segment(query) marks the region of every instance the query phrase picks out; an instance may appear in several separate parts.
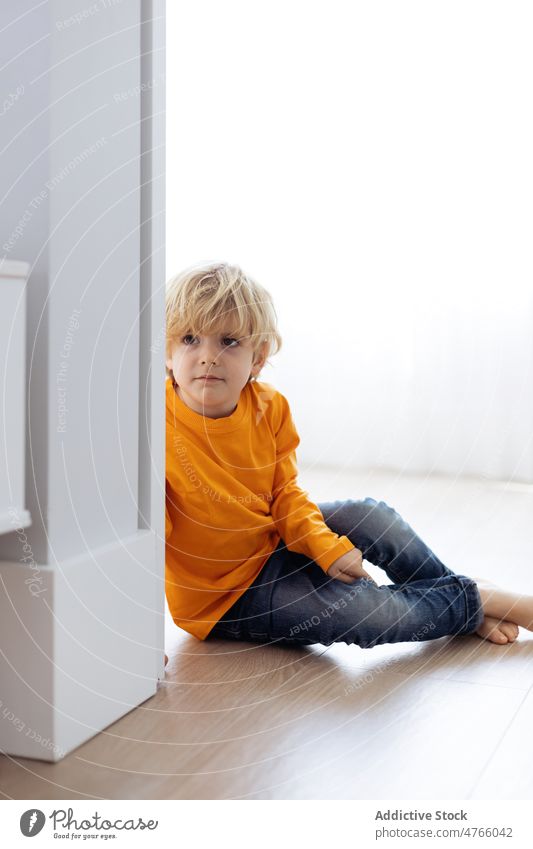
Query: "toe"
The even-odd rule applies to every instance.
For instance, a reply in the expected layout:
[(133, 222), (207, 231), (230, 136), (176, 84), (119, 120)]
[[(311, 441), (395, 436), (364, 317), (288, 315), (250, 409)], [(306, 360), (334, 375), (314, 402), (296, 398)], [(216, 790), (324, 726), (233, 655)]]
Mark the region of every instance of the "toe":
[(503, 645), (514, 641), (518, 635), (518, 628), (514, 623), (504, 620), (500, 621), (493, 617), (485, 617), (483, 622), (480, 627), (476, 632), (481, 638), (497, 644)]
[(498, 627), (491, 632), (492, 639), (502, 644), (508, 642), (508, 638), (506, 634)]
[(508, 641), (513, 641), (517, 638), (518, 634), (518, 627), (514, 623), (508, 622), (502, 622), (498, 627), (501, 632), (506, 635)]

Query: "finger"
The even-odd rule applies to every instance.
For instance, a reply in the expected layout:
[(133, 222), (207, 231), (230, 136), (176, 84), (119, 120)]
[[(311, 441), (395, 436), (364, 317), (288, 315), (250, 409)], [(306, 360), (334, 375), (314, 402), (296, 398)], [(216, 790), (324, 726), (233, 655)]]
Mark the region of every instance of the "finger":
[(360, 572), (354, 577), (357, 579), (364, 579), (374, 584), (376, 583), (372, 576), (367, 573), (363, 570)]
[(355, 579), (355, 578), (344, 572), (340, 572), (335, 576), (337, 580), (339, 580), (344, 583), (349, 584), (353, 583)]
[(373, 580), (371, 576), (362, 568), (351, 565), (341, 571), (344, 575), (350, 576), (353, 579), (357, 579), (366, 578), (370, 580)]

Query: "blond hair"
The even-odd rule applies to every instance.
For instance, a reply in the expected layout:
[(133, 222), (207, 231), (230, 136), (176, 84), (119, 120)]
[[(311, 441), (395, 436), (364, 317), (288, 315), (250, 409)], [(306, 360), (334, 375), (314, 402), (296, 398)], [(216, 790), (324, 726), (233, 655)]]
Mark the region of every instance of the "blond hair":
[[(169, 358), (172, 343), (177, 342), (186, 334), (227, 332), (229, 327), (234, 335), (251, 339), (254, 355), (266, 345), (266, 358), (276, 353), (281, 349), (282, 339), (277, 328), (277, 318), (272, 299), (268, 292), (238, 266), (225, 263), (208, 263), (187, 268), (169, 280), (166, 287), (166, 351)], [(174, 380), (173, 372), (166, 367), (166, 374)], [(249, 380), (257, 379), (251, 376)]]

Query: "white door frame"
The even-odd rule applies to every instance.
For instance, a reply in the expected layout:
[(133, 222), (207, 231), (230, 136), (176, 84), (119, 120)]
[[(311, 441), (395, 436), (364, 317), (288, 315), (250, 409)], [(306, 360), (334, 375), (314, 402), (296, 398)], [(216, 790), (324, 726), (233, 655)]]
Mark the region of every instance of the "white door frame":
[[(27, 379), (26, 500), (33, 521), (23, 536), (35, 557), (22, 558), (22, 526), (0, 537), (0, 750), (10, 755), (56, 761), (154, 694), (164, 674), (164, 471), (165, 97), (165, 0), (133, 0), (128, 4), (110, 4), (87, 20), (65, 23), (68, 6), (59, 0), (37, 5), (21, 26), (6, 20), (13, 49), (11, 86), (24, 77), (26, 94), (3, 119), (14, 137), (1, 167), (25, 178), (2, 186), (9, 194), (9, 204), (0, 209), (0, 224), (9, 237), (29, 199), (41, 191), (41, 214), (31, 213), (8, 259), (29, 261)], [(68, 312), (93, 286), (94, 300), (82, 308), (69, 373), (69, 416), (78, 424), (80, 465), (86, 456), (87, 440), (80, 427), (86, 417), (102, 432), (101, 416), (109, 415), (109, 442), (120, 435), (138, 466), (131, 490), (137, 502), (115, 497), (117, 481), (108, 477), (100, 459), (95, 469), (102, 505), (92, 496), (92, 479), (83, 466), (76, 468), (76, 429), (73, 424), (60, 445), (56, 430), (54, 409), (58, 358)], [(33, 161), (16, 161), (21, 149), (15, 141), (21, 117), (29, 129), (45, 98), (44, 117), (32, 130), (43, 135)], [(106, 297), (106, 283), (111, 308), (114, 295), (122, 297), (130, 312), (127, 319), (117, 313), (117, 340), (104, 332), (98, 311)], [(95, 227), (107, 214), (103, 240), (116, 224), (118, 245), (104, 277)], [(81, 126), (84, 139), (105, 135), (105, 150), (79, 156)], [(16, 56), (42, 32), (47, 34), (46, 51), (28, 52), (22, 65)], [(82, 492), (85, 479), (88, 487), (87, 505), (74, 493), (72, 515), (65, 507), (67, 482)], [(97, 454), (118, 463), (115, 453), (100, 443)], [(80, 201), (95, 207), (80, 225)], [(105, 175), (108, 196), (99, 195), (99, 168)], [(116, 405), (110, 404), (115, 369), (118, 376)], [(131, 390), (131, 419), (125, 417), (129, 400), (117, 396)], [(119, 163), (108, 175), (102, 155)], [(102, 368), (101, 389), (90, 379)], [(102, 520), (115, 508), (118, 518), (114, 523)], [(133, 350), (124, 370), (121, 355)], [(71, 259), (79, 236), (77, 263)], [(72, 162), (65, 177), (58, 168)], [(102, 361), (88, 363), (95, 352)], [(95, 35), (102, 61), (95, 53)], [(119, 144), (124, 144), (124, 168)]]

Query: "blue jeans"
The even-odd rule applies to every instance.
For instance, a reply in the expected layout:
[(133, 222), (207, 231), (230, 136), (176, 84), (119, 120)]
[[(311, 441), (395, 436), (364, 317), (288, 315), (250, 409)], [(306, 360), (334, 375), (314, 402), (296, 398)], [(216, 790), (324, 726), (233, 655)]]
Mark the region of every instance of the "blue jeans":
[(346, 535), (369, 562), (382, 568), (393, 584), (378, 586), (363, 576), (349, 585), (328, 576), (320, 566), (304, 555), (288, 550), (282, 539), (254, 581), (215, 625), (207, 636), (273, 643), (321, 644), (330, 645), (335, 642), (355, 643), (363, 648), (372, 648), (375, 644), (436, 639), (446, 635), (471, 633), (478, 629), (484, 618), (481, 600), (475, 580), (456, 574), (446, 567), (395, 510), (382, 501), (366, 498), (362, 500), (334, 501), (318, 505), (327, 526), (340, 535)]

